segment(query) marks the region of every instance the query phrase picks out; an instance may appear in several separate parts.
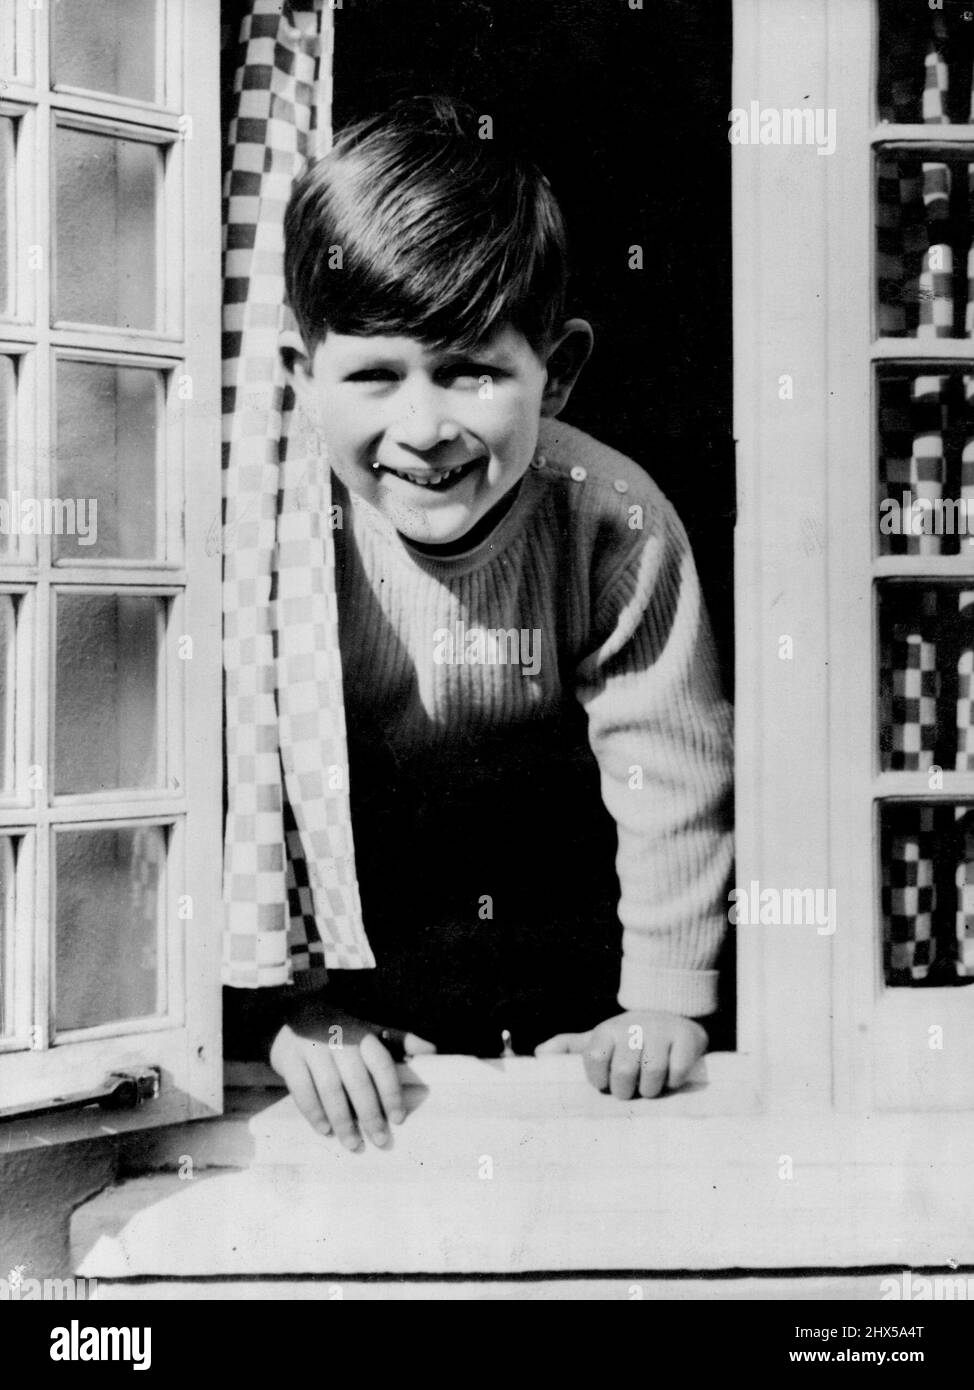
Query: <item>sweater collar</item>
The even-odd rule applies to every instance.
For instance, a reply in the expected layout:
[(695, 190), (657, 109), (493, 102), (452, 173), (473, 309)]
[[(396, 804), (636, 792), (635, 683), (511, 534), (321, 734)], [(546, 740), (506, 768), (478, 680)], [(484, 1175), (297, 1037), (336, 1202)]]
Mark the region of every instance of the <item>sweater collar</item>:
[(350, 496), (336, 478), (334, 485), (344, 493), (355, 517), (394, 546), (413, 564), (427, 573), (447, 578), (467, 573), (487, 563), (505, 551), (522, 528), (524, 519), (533, 508), (541, 494), (542, 486), (536, 465), (532, 463), (519, 483), (516, 497), (493, 529), (470, 549), (447, 555), (438, 555), (417, 548), (397, 531), (390, 521), (371, 504), (358, 497)]

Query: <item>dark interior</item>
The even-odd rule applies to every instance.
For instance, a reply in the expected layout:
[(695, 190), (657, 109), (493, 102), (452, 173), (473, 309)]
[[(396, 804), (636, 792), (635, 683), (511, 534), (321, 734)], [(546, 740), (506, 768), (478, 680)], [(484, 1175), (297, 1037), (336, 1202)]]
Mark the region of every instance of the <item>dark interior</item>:
[[(564, 418), (632, 457), (654, 477), (675, 504), (691, 536), (729, 692), (733, 689), (733, 534), (735, 490), (732, 426), (730, 159), (731, 0), (641, 0), (553, 0), (530, 4), (522, 0), (335, 0), (334, 128), (409, 94), (436, 91), (458, 96), (499, 123), (509, 123), (543, 168), (560, 198), (568, 223), (574, 262), (569, 311), (590, 319), (596, 331), (596, 347)], [(712, 1046), (734, 1047), (734, 948), (730, 932), (720, 963), (722, 1004)], [(224, 0), (225, 33), (236, 27), (241, 0)], [(629, 268), (632, 246), (642, 247), (643, 269)]]
[[(513, 126), (551, 180), (566, 213), (573, 247), (572, 311), (593, 321), (597, 346), (564, 417), (632, 457), (649, 471), (674, 502), (691, 535), (730, 691), (732, 636), (733, 447), (732, 440), (730, 169), (727, 117), (730, 108), (731, 0), (647, 0), (636, 10), (624, 0), (562, 0), (424, 0), (407, 6), (382, 0), (347, 0), (335, 11), (334, 120), (336, 128), (410, 92), (444, 91)], [(643, 270), (629, 269), (629, 247), (642, 246)]]

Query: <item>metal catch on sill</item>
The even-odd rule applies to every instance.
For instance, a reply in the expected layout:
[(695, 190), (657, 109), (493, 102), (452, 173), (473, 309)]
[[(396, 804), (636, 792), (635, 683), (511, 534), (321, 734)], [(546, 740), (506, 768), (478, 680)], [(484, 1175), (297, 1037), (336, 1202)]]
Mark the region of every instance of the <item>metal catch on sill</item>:
[(111, 1072), (100, 1087), (64, 1096), (57, 1096), (44, 1103), (0, 1108), (0, 1121), (8, 1119), (24, 1119), (81, 1109), (96, 1104), (106, 1110), (130, 1110), (159, 1097), (161, 1086), (161, 1074), (159, 1066), (149, 1066), (126, 1071)]

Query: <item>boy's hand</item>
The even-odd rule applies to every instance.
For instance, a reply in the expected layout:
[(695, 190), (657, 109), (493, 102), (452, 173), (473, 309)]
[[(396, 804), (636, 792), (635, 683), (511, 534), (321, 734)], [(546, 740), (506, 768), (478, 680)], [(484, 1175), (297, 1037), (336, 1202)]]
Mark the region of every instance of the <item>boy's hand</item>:
[(369, 1023), (318, 1002), (296, 1012), (276, 1036), (270, 1051), (269, 1064), (284, 1080), (298, 1108), (315, 1130), (324, 1135), (334, 1134), (353, 1152), (363, 1148), (362, 1131), (380, 1148), (389, 1143), (388, 1121), (401, 1124), (407, 1114), (394, 1059), (381, 1037), (399, 1054), (435, 1053), (435, 1045), (415, 1036)]
[(637, 1094), (642, 1097), (657, 1097), (665, 1088), (676, 1090), (685, 1084), (695, 1065), (707, 1050), (708, 1038), (704, 1028), (691, 1019), (665, 1012), (632, 1011), (607, 1019), (588, 1032), (558, 1034), (537, 1047), (535, 1055), (582, 1052), (587, 1079), (600, 1091), (610, 1091), (617, 1098), (627, 1100)]

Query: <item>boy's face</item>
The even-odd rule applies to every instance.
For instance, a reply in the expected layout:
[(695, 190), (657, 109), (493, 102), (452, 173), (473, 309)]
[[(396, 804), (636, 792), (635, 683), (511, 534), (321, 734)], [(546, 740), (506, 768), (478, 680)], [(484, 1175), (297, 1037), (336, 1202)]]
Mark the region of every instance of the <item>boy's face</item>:
[(447, 545), (460, 540), (515, 486), (530, 464), (536, 448), (541, 414), (555, 414), (567, 393), (551, 387), (546, 362), (518, 331), (507, 325), (472, 353), (430, 348), (410, 337), (358, 336), (328, 333), (305, 368), (299, 368), (295, 384), (327, 447), (328, 461), (347, 489), (373, 504), (405, 538), (422, 544)]

